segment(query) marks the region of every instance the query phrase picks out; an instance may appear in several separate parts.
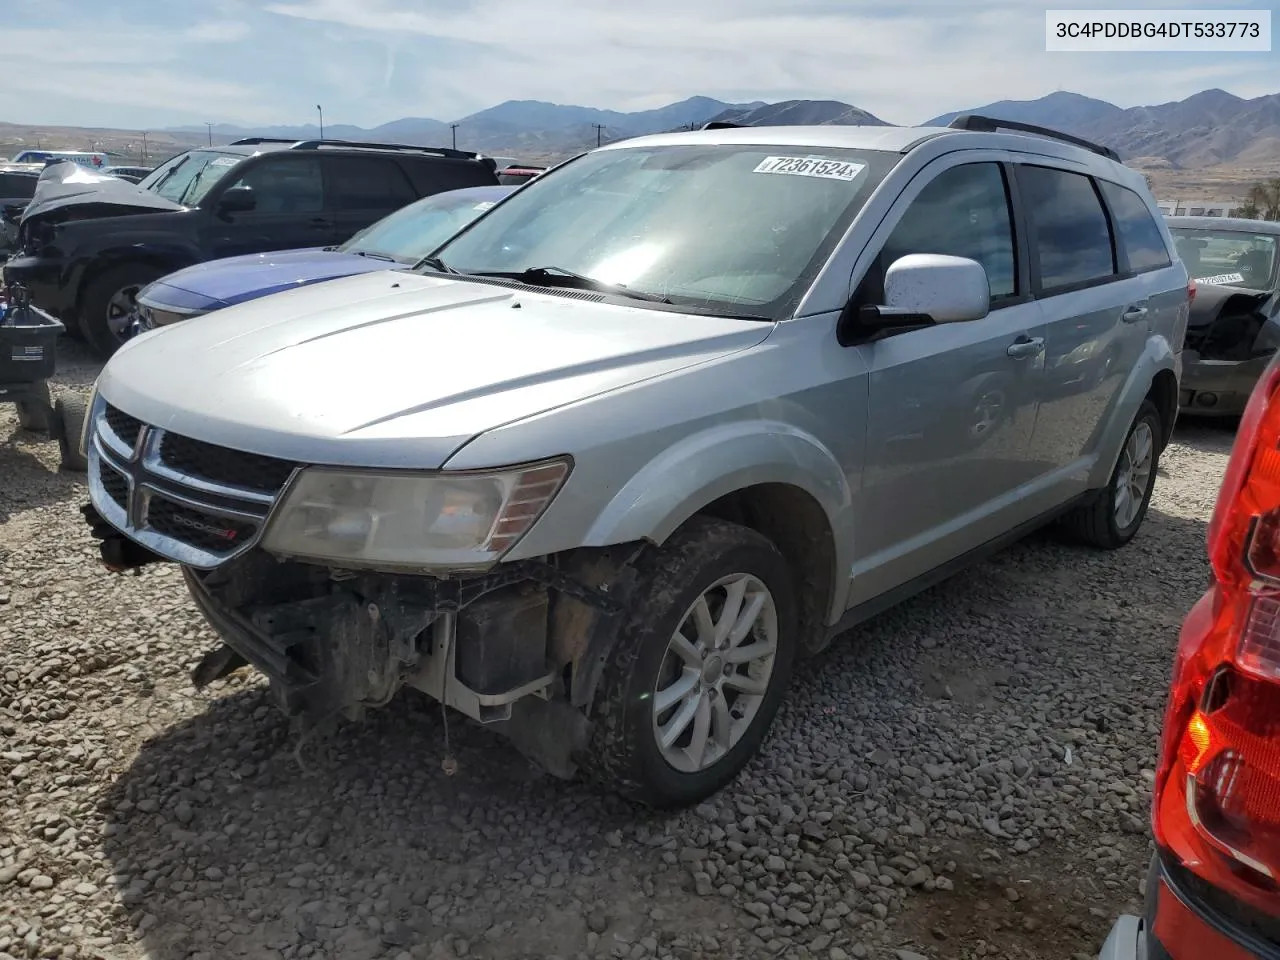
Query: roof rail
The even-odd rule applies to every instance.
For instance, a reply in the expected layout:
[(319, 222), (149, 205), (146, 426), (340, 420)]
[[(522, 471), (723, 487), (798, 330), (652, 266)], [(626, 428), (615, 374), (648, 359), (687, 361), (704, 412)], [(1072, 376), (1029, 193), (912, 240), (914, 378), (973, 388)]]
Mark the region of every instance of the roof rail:
[(232, 141), (227, 145), (254, 145), (268, 143), (277, 143), (292, 144), (297, 142), (296, 138), (285, 138), (265, 137), (253, 136)]
[(702, 125), (701, 130), (710, 130), (740, 128), (745, 125), (729, 121), (710, 121)]
[(962, 114), (957, 116), (948, 124), (949, 128), (971, 131), (993, 132), (1003, 129), (1033, 134), (1076, 145), (1118, 163), (1122, 160), (1115, 150), (1088, 140), (1042, 126), (1014, 121), (1003, 120), (975, 114)]
[(301, 150), (316, 149), (325, 146), (341, 148), (367, 149), (425, 153), (455, 159), (476, 159), (479, 155), (474, 152), (462, 151), (449, 148), (391, 143), (367, 142), (327, 139), (309, 139), (293, 142), (292, 148)]

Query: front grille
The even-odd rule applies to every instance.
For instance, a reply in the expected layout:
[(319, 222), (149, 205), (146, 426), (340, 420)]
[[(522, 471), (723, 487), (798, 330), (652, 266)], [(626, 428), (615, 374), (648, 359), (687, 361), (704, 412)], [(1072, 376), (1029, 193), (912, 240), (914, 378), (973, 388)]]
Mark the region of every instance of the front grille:
[(104, 411), (104, 417), (109, 428), (122, 442), (127, 448), (132, 449), (135, 444), (142, 425), (141, 421), (108, 404)]
[(101, 482), (108, 496), (123, 510), (127, 510), (128, 492), (128, 486), (126, 478), (112, 468), (102, 463), (100, 475)]
[(154, 530), (163, 535), (189, 544), (212, 553), (224, 553), (249, 540), (257, 530), (254, 525), (212, 515), (177, 504), (161, 496), (152, 495), (147, 510), (147, 523)]
[(91, 414), (92, 440), (89, 449), (91, 494), (96, 509), (113, 525), (161, 556), (194, 567), (208, 570), (248, 550), (258, 540), (274, 502), (297, 465), (284, 460), (220, 447), (150, 426), (98, 399)]
[(237, 451), (166, 432), (160, 442), (160, 459), (164, 465), (182, 473), (213, 482), (265, 493), (276, 493), (284, 486), (297, 464), (271, 457)]

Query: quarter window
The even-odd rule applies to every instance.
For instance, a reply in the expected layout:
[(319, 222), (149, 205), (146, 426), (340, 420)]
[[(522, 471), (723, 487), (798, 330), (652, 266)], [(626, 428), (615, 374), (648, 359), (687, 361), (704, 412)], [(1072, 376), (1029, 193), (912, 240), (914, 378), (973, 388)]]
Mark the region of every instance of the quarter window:
[(992, 299), (1012, 296), (1017, 293), (1017, 276), (1013, 228), (1006, 184), (1001, 167), (995, 163), (973, 163), (950, 168), (931, 181), (910, 204), (885, 244), (874, 270), (876, 286), (882, 285), (883, 274), (895, 261), (908, 254), (921, 253), (943, 254), (973, 259), (985, 267)]
[(1171, 259), (1163, 237), (1144, 200), (1135, 192), (1119, 185), (1100, 180), (1101, 190), (1111, 210), (1117, 232), (1127, 260), (1127, 267), (1130, 271), (1139, 272), (1171, 266)]
[(1032, 268), (1037, 266), (1041, 291), (1052, 291), (1103, 280), (1117, 273), (1113, 239), (1107, 216), (1092, 180), (1084, 175), (1046, 167), (1024, 166), (1019, 171), (1019, 184), (1032, 226)]

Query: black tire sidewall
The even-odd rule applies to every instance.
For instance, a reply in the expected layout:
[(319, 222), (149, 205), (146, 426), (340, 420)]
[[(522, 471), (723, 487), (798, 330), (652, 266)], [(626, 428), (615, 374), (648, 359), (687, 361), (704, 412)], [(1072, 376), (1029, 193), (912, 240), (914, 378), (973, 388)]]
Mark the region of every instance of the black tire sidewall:
[[(617, 645), (636, 654), (626, 675), (607, 678), (605, 686), (622, 697), (621, 730), (614, 731), (628, 741), (631, 779), (639, 781), (642, 789), (629, 791), (638, 799), (658, 807), (679, 807), (701, 800), (733, 779), (759, 747), (785, 695), (795, 658), (796, 614), (791, 574), (784, 558), (769, 541), (745, 528), (736, 528), (742, 535), (734, 546), (705, 560), (694, 569), (682, 564), (660, 567), (636, 595), (631, 618)], [(772, 594), (778, 619), (778, 644), (769, 687), (750, 727), (724, 758), (707, 770), (691, 774), (676, 770), (665, 761), (653, 734), (652, 695), (671, 636), (697, 598), (721, 578), (735, 574), (749, 574), (761, 580)]]
[[(1111, 535), (1117, 543), (1126, 543), (1133, 538), (1144, 523), (1154, 489), (1162, 447), (1161, 443), (1162, 437), (1161, 422), (1158, 410), (1150, 400), (1144, 400), (1125, 438), (1121, 451), (1109, 480), (1104, 500), (1107, 510), (1107, 519)], [(1118, 526), (1115, 516), (1115, 484), (1124, 460), (1124, 451), (1137, 428), (1142, 422), (1147, 422), (1152, 431), (1154, 448), (1151, 467), (1140, 510), (1130, 525), (1123, 529)]]
[(135, 285), (141, 287), (164, 275), (167, 271), (162, 268), (142, 263), (133, 263), (112, 267), (91, 280), (86, 286), (78, 314), (77, 326), (83, 339), (102, 360), (108, 359), (124, 343), (110, 331), (106, 314), (108, 305), (114, 294), (123, 288)]
[(59, 398), (54, 407), (50, 422), (50, 429), (58, 443), (62, 468), (72, 472), (86, 472), (88, 467), (87, 459), (80, 453), (79, 446), (80, 435), (87, 413), (86, 405), (79, 397)]

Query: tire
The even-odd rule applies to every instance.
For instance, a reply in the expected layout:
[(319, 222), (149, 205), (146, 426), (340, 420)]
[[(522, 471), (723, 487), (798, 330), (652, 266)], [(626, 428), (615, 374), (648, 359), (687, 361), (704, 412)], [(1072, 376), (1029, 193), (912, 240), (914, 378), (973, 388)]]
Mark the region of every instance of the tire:
[(79, 446), (80, 438), (87, 415), (87, 407), (84, 399), (77, 395), (72, 394), (60, 398), (55, 402), (50, 424), (51, 430), (59, 446), (61, 467), (67, 471), (85, 473), (88, 468), (87, 458), (80, 452)]
[[(1117, 463), (1104, 490), (1093, 500), (1076, 508), (1061, 520), (1062, 529), (1070, 538), (1087, 545), (1102, 549), (1116, 549), (1125, 545), (1133, 538), (1145, 519), (1155, 482), (1161, 448), (1162, 427), (1160, 413), (1150, 400), (1144, 400), (1128, 432)], [(1128, 471), (1136, 437), (1140, 437), (1145, 433), (1150, 444), (1150, 452), (1145, 478), (1137, 477), (1137, 486), (1123, 483)], [(1120, 517), (1121, 495), (1117, 489), (1142, 490), (1142, 500), (1132, 517)]]
[[(639, 561), (639, 580), (595, 694), (593, 735), (580, 767), (590, 779), (637, 802), (660, 808), (678, 808), (701, 801), (732, 780), (757, 750), (778, 709), (789, 682), (796, 645), (797, 625), (792, 575), (784, 558), (770, 541), (750, 529), (721, 521), (696, 518), (659, 549), (652, 550)], [(722, 614), (728, 588), (743, 583), (746, 593), (739, 610), (749, 611), (759, 599), (760, 611), (746, 636), (729, 649), (768, 648), (768, 630), (773, 626), (772, 668), (760, 683), (768, 658), (752, 658), (749, 664), (733, 665), (714, 652), (698, 661), (694, 642), (685, 643), (685, 659), (668, 649), (683, 623), (689, 637), (697, 636), (695, 603), (708, 596), (707, 626)], [(659, 719), (669, 731), (677, 730), (676, 717), (688, 708), (687, 723), (666, 754), (659, 743)], [(656, 706), (661, 695), (686, 682), (694, 685), (688, 694), (663, 711)], [(692, 748), (700, 724), (704, 728), (706, 748), (716, 755), (696, 765)], [(754, 679), (755, 694), (749, 694), (741, 685)], [(675, 753), (686, 768), (681, 770), (670, 758)], [(740, 672), (755, 668), (754, 678)]]
[(36, 432), (48, 432), (52, 405), (47, 381), (42, 381), (33, 386), (34, 397), (17, 401), (15, 405), (20, 428), (24, 430)]
[(127, 313), (122, 312), (141, 288), (164, 274), (162, 269), (146, 264), (134, 263), (111, 268), (89, 282), (84, 291), (78, 310), (78, 326), (82, 337), (99, 359), (106, 361), (123, 343), (123, 335), (127, 325)]

